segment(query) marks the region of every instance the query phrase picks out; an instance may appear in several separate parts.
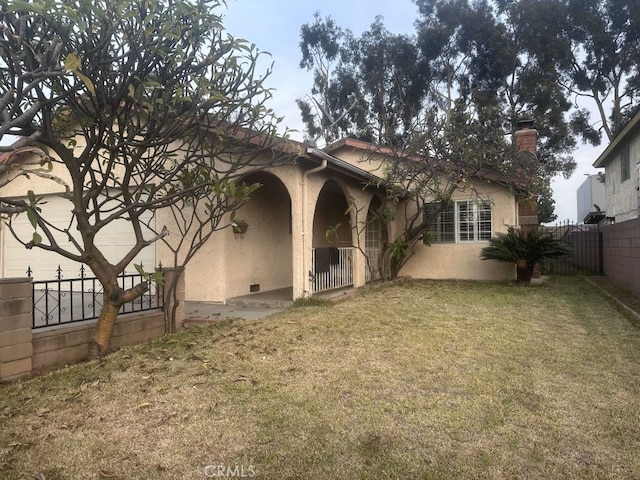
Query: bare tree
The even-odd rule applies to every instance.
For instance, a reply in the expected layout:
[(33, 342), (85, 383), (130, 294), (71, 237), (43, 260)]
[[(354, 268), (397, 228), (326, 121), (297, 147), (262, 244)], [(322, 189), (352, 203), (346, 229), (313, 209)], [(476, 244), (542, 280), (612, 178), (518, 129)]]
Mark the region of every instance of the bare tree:
[[(379, 222), (381, 235), (377, 268), (383, 281), (396, 278), (402, 268), (411, 257), (417, 244), (429, 245), (434, 238), (434, 221), (445, 208), (450, 205), (456, 192), (461, 191), (474, 196), (479, 202), (491, 200), (479, 194), (478, 184), (488, 181), (509, 188), (516, 199), (529, 198), (539, 187), (541, 166), (528, 155), (517, 152), (514, 145), (496, 129), (463, 112), (452, 111), (440, 117), (434, 113), (426, 116), (412, 126), (412, 133), (404, 144), (393, 147), (376, 147), (362, 157), (362, 161), (367, 162), (374, 156), (384, 155), (385, 160), (376, 173), (381, 179), (375, 186), (381, 193), (379, 206), (370, 211), (372, 218)], [(392, 221), (399, 228), (393, 229), (388, 227)], [(363, 222), (356, 222), (363, 228), (367, 228)], [(363, 218), (362, 212), (356, 212), (357, 217)], [(366, 251), (358, 246), (365, 255)]]
[[(69, 202), (69, 219), (64, 228), (41, 215), (41, 199), (29, 190), (22, 199), (0, 195), (6, 213), (25, 211), (35, 230), (31, 238), (18, 238), (27, 248), (40, 248), (88, 265), (104, 288), (104, 302), (92, 341), (91, 355), (100, 355), (107, 350), (120, 307), (143, 294), (150, 287), (147, 281), (126, 289), (119, 286), (117, 278), (141, 250), (166, 237), (168, 229), (149, 230), (148, 217), (193, 198), (210, 198), (207, 210), (211, 224), (217, 226), (224, 212), (234, 210), (252, 190), (234, 187), (245, 172), (266, 167), (282, 159), (286, 141), (274, 136), (279, 119), (264, 105), (271, 93), (262, 85), (268, 72), (260, 76), (256, 71), (257, 54), (253, 47), (224, 33), (220, 12), (223, 0), (128, 0), (64, 1), (46, 0), (35, 2), (3, 3), (0, 7), (0, 87), (2, 124), (0, 132), (20, 138), (11, 148), (30, 146), (40, 148), (44, 162), (33, 166), (35, 170), (51, 168), (54, 182), (62, 183), (60, 196)], [(119, 219), (126, 219), (136, 241), (124, 256), (109, 262), (96, 237)], [(24, 171), (5, 169), (3, 182), (13, 182)], [(12, 230), (12, 216), (7, 223)]]

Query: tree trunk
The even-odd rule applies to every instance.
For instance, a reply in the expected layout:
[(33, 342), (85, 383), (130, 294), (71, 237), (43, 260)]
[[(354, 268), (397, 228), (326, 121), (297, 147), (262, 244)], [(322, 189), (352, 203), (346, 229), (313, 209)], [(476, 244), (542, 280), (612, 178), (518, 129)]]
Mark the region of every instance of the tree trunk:
[(116, 279), (114, 281), (107, 283), (107, 287), (103, 282), (104, 294), (104, 301), (93, 336), (89, 343), (89, 359), (94, 359), (103, 356), (107, 351), (109, 347), (117, 318), (121, 306), (136, 299), (145, 293), (148, 289), (148, 282), (143, 282), (136, 285), (132, 288), (125, 290), (118, 286)]
[(101, 310), (99, 318), (92, 338), (89, 345), (89, 359), (95, 359), (104, 355), (109, 347), (120, 307), (121, 306), (110, 302), (105, 294), (105, 301)]

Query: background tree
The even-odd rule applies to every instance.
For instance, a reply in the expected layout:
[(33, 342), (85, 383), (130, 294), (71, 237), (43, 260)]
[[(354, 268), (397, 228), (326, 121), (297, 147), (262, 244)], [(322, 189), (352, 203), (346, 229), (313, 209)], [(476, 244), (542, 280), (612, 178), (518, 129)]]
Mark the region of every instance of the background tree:
[[(103, 286), (104, 302), (92, 341), (92, 354), (102, 354), (108, 347), (120, 306), (142, 295), (148, 288), (148, 281), (127, 289), (119, 286), (118, 277), (140, 251), (167, 235), (166, 227), (151, 232), (148, 218), (188, 198), (210, 198), (205, 210), (213, 227), (219, 224), (222, 214), (240, 204), (252, 188), (235, 186), (245, 170), (273, 164), (283, 147), (274, 136), (277, 120), (264, 104), (270, 93), (263, 86), (264, 77), (255, 73), (256, 53), (248, 44), (225, 34), (219, 10), (223, 0), (170, 1), (152, 0), (44, 0), (36, 2), (19, 1), (0, 4), (0, 86), (2, 133), (19, 136), (19, 145), (37, 146), (59, 180), (65, 183), (63, 198), (69, 202), (69, 220), (64, 228), (41, 216), (40, 201), (31, 191), (24, 200), (0, 196), (0, 201), (15, 211), (25, 211), (35, 230), (32, 238), (19, 240), (28, 248), (41, 248), (88, 265)], [(122, 258), (109, 261), (99, 245), (99, 233), (118, 219), (126, 219), (137, 241)], [(12, 231), (12, 216), (7, 222)], [(14, 178), (11, 171), (5, 181)]]
[[(549, 74), (563, 89), (565, 94), (574, 104), (572, 117), (574, 132), (584, 140), (598, 146), (603, 135), (610, 142), (636, 111), (640, 92), (640, 76), (637, 59), (640, 52), (640, 3), (623, 0), (545, 0), (537, 2), (528, 2), (520, 0), (498, 0), (499, 12), (507, 17), (520, 41), (522, 52), (532, 61), (540, 65), (542, 69), (539, 76)], [(596, 119), (592, 121), (590, 113), (595, 109)]]
[[(409, 137), (406, 129), (429, 110), (446, 116), (461, 108), (483, 124), (489, 123), (508, 136), (513, 130), (521, 117), (532, 117), (539, 132), (538, 157), (540, 164), (541, 223), (553, 220), (550, 180), (557, 173), (568, 177), (576, 167), (572, 154), (579, 140), (597, 145), (604, 136), (610, 142), (639, 108), (640, 76), (637, 59), (640, 53), (640, 3), (623, 0), (544, 0), (533, 2), (522, 0), (415, 0), (419, 12), (414, 37), (388, 34), (380, 17), (357, 39), (349, 32), (350, 40), (333, 44), (334, 69), (323, 69), (315, 78), (340, 86), (317, 100), (331, 118), (344, 109), (346, 93), (342, 86), (347, 84), (359, 102), (347, 120), (332, 130), (329, 140), (342, 136), (352, 136), (389, 146)], [(318, 65), (308, 58), (305, 67), (319, 73)], [(309, 39), (303, 35), (300, 42), (303, 50)], [(323, 22), (316, 21), (316, 26), (322, 33)], [(308, 110), (304, 122), (312, 121)], [(341, 31), (332, 21), (332, 29)]]
[[(478, 180), (498, 183), (511, 189), (516, 198), (528, 198), (531, 191), (538, 188), (538, 166), (530, 161), (529, 156), (519, 154), (512, 143), (506, 139), (490, 125), (483, 124), (465, 111), (456, 111), (450, 116), (439, 116), (432, 112), (418, 120), (409, 128), (410, 133), (403, 143), (390, 147), (377, 147), (369, 155), (385, 154), (385, 162), (376, 173), (381, 179), (376, 187), (383, 187), (384, 195), (380, 198), (380, 205), (370, 213), (380, 226), (381, 238), (377, 267), (382, 279), (387, 280), (396, 278), (402, 268), (414, 253), (414, 247), (420, 243), (427, 245), (433, 240), (435, 220), (446, 207), (450, 206), (456, 191), (471, 192), (479, 202), (491, 202), (477, 191)], [(364, 218), (366, 212), (356, 212), (356, 218)], [(392, 221), (400, 228), (390, 229), (388, 223)], [(367, 251), (359, 246), (365, 256)]]
[(550, 48), (544, 56), (534, 58), (523, 54), (532, 38), (521, 38), (508, 18), (497, 16), (492, 3), (485, 1), (416, 0), (421, 15), (416, 23), (421, 52), (431, 71), (430, 104), (439, 111), (450, 112), (462, 105), (483, 125), (489, 125), (506, 136), (515, 130), (518, 120), (524, 118), (532, 119), (539, 133), (537, 157), (539, 162), (537, 193), (540, 199), (539, 222), (548, 222), (554, 220), (550, 183), (552, 176), (559, 174), (569, 177), (576, 167), (571, 154), (577, 145), (568, 113), (572, 106), (559, 81), (560, 76), (552, 63), (556, 57)]

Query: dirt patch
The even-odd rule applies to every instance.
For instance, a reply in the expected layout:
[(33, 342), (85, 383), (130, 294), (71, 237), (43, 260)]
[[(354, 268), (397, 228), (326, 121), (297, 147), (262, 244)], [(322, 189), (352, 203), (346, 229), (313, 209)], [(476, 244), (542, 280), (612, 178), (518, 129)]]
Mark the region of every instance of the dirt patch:
[(615, 284), (606, 276), (593, 276), (591, 277), (586, 277), (587, 280), (601, 289), (605, 293), (616, 301), (623, 305), (634, 313), (636, 318), (634, 321), (640, 325), (640, 296), (637, 295)]

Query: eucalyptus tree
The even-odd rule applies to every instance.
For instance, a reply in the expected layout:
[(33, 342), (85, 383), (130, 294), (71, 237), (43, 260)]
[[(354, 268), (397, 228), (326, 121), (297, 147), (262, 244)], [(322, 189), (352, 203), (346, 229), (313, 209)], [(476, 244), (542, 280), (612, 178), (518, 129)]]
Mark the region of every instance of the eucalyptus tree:
[(640, 97), (640, 72), (637, 59), (640, 54), (640, 3), (626, 0), (544, 0), (533, 2), (518, 0), (498, 0), (499, 12), (508, 19), (518, 39), (523, 55), (540, 67), (539, 79), (548, 74), (557, 81), (574, 105), (572, 120), (575, 134), (581, 136), (583, 140), (598, 145), (603, 135), (610, 142), (637, 110)]
[[(18, 0), (0, 2), (0, 133), (18, 137), (5, 162), (20, 164), (17, 147), (39, 148), (43, 160), (32, 168), (50, 170), (54, 181), (63, 182), (61, 197), (69, 202), (69, 216), (64, 227), (42, 215), (41, 199), (31, 190), (18, 199), (0, 193), (0, 202), (11, 210), (6, 221), (10, 230), (17, 211), (25, 212), (34, 228), (32, 237), (18, 239), (27, 248), (40, 248), (88, 265), (103, 286), (104, 301), (91, 344), (92, 355), (103, 354), (108, 347), (120, 307), (145, 293), (154, 274), (147, 274), (148, 280), (127, 289), (119, 285), (118, 276), (141, 250), (168, 236), (169, 228), (152, 228), (149, 218), (162, 218), (162, 212), (185, 201), (198, 202), (209, 228), (217, 228), (224, 214), (240, 205), (257, 186), (242, 185), (241, 177), (248, 169), (263, 168), (281, 159), (282, 141), (274, 135), (278, 119), (264, 104), (271, 94), (263, 82), (269, 72), (256, 72), (257, 52), (245, 41), (233, 38), (224, 31), (222, 17), (223, 0)], [(109, 261), (96, 237), (119, 219), (126, 219), (136, 241), (122, 258)], [(4, 182), (16, 181), (25, 170), (4, 171)]]

